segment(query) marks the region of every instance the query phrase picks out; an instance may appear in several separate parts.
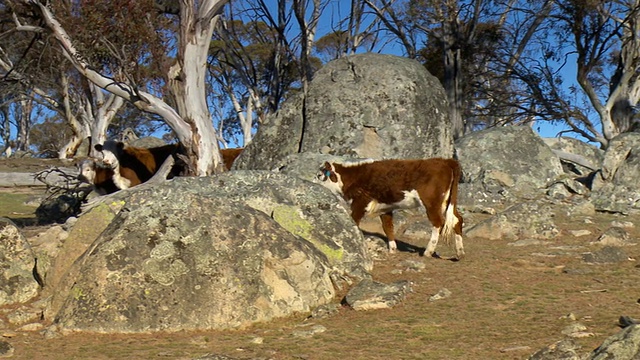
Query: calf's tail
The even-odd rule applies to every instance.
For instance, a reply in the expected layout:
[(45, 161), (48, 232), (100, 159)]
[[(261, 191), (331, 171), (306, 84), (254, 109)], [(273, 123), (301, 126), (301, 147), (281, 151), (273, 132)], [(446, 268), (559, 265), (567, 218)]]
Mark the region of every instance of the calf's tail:
[(455, 227), (458, 220), (455, 214), (455, 208), (457, 203), (458, 185), (459, 179), (461, 175), (461, 170), (459, 165), (457, 162), (452, 160), (451, 173), (452, 177), (449, 186), (447, 205), (445, 211), (445, 222), (440, 231), (439, 237), (444, 240), (446, 244), (450, 244), (455, 235)]

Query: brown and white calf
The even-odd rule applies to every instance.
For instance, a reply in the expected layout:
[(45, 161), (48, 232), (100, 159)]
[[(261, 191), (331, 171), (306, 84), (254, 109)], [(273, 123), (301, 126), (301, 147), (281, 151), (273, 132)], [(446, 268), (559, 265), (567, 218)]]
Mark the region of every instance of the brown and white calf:
[(462, 232), (463, 218), (456, 209), (458, 185), (461, 174), (461, 167), (455, 159), (432, 158), (419, 160), (382, 160), (378, 161), (368, 160), (351, 163), (325, 162), (318, 175), (318, 179), (328, 188), (350, 202), (352, 218), (358, 226), (364, 215), (380, 216), (390, 252), (394, 252), (397, 248), (394, 235), (393, 210), (424, 206), (429, 220), (433, 226), (433, 231), (425, 252), (427, 256), (433, 256), (440, 236), (448, 243), (454, 236), (457, 259), (461, 259), (464, 255)]
[(113, 193), (123, 189), (143, 183), (133, 169), (121, 166), (118, 163), (115, 169), (113, 163), (106, 163), (104, 159), (88, 158), (78, 164), (79, 174), (77, 178), (82, 181), (93, 185), (94, 191), (100, 195), (104, 195)]
[(105, 195), (113, 193), (120, 190), (113, 181), (114, 170), (109, 167), (102, 165), (97, 159), (87, 158), (78, 163), (77, 165), (79, 173), (78, 174), (77, 179), (81, 181), (92, 185), (95, 192), (99, 195)]

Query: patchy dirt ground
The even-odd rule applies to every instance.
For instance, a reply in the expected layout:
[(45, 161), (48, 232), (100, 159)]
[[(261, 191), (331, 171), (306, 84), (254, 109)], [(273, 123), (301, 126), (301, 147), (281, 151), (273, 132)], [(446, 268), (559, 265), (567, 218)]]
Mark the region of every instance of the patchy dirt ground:
[[(610, 214), (598, 214), (588, 218), (571, 218), (558, 213), (555, 220), (562, 234), (545, 244), (514, 246), (512, 241), (465, 238), (466, 258), (459, 262), (420, 257), (415, 253), (401, 252), (390, 255), (382, 252), (375, 263), (374, 279), (386, 283), (401, 280), (413, 281), (413, 291), (400, 306), (392, 309), (361, 312), (343, 306), (337, 314), (325, 319), (309, 319), (303, 314), (242, 330), (170, 333), (107, 335), (81, 333), (49, 339), (38, 332), (16, 332), (8, 328), (0, 332), (15, 349), (13, 359), (192, 359), (208, 354), (221, 354), (238, 359), (297, 359), (314, 360), (337, 359), (524, 359), (541, 348), (562, 339), (562, 330), (576, 321), (586, 326), (584, 337), (576, 338), (586, 352), (598, 346), (607, 337), (619, 331), (617, 320), (621, 314), (640, 319), (640, 247), (634, 246), (624, 247), (630, 259), (625, 262), (595, 265), (582, 261), (583, 253), (599, 249), (591, 243), (615, 221), (628, 221), (638, 225), (627, 229), (635, 243), (640, 237), (640, 216), (618, 216)], [(294, 332), (310, 328), (314, 325), (323, 325), (327, 330), (310, 337), (295, 337)], [(411, 271), (401, 264), (406, 260), (417, 260), (427, 264), (423, 271)], [(429, 297), (445, 287), (453, 294), (447, 299), (429, 302)], [(398, 239), (417, 246), (426, 246), (426, 240), (402, 236)], [(0, 215), (18, 219), (6, 205), (6, 199), (0, 203)], [(377, 221), (362, 225), (368, 231), (381, 232)], [(573, 237), (569, 230), (590, 230), (590, 235)], [(23, 189), (4, 189), (4, 194), (25, 195)], [(453, 255), (453, 250), (440, 246), (441, 255)], [(27, 231), (35, 231), (23, 220)], [(20, 215), (28, 220), (29, 213)]]

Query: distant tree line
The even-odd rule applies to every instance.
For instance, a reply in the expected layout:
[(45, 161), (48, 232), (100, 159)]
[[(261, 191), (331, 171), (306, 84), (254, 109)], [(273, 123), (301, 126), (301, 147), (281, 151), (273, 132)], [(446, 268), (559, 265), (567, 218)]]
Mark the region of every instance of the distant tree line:
[(568, 133), (606, 148), (610, 140), (620, 133), (637, 130), (640, 92), (640, 0), (597, 1), (559, 0), (353, 0), (349, 2), (324, 0), (201, 0), (109, 0), (65, 0), (61, 1), (9, 0), (0, 3), (0, 151), (11, 145), (15, 151), (33, 149), (44, 156), (74, 157), (81, 141), (90, 136), (95, 143), (117, 136), (124, 128), (132, 128), (141, 136), (161, 132), (185, 145), (196, 176), (222, 171), (219, 148), (249, 144), (264, 117), (276, 111), (292, 92), (306, 92), (315, 71), (328, 61), (360, 52), (392, 53), (416, 59), (441, 81), (448, 99), (454, 137), (483, 128), (511, 124), (535, 126), (546, 122), (564, 124)]

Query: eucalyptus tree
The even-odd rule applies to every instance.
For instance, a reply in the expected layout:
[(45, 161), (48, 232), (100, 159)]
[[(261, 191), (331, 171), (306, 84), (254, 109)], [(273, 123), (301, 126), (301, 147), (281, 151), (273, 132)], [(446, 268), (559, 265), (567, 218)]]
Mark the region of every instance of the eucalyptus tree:
[[(559, 9), (553, 16), (561, 25), (561, 31), (556, 33), (556, 39), (571, 40), (570, 50), (575, 51), (576, 73), (576, 81), (579, 87), (584, 93), (591, 108), (584, 111), (566, 111), (564, 120), (570, 127), (572, 131), (606, 147), (610, 140), (621, 133), (637, 129), (636, 112), (640, 96), (640, 0), (620, 0), (622, 1), (589, 2), (559, 1)], [(592, 108), (597, 115), (594, 122), (587, 114)]]
[(277, 111), (282, 102), (291, 91), (304, 90), (307, 83), (320, 65), (320, 60), (312, 55), (319, 20), (327, 3), (327, 0), (292, 1), (280, 0), (273, 2), (261, 0), (248, 0), (241, 2), (235, 2), (226, 8), (224, 21), (219, 22), (211, 47), (211, 53), (209, 69), (213, 83), (227, 98), (230, 111), (221, 113), (228, 130), (232, 127), (240, 128), (243, 135), (242, 144), (250, 142), (252, 133), (266, 115)]
[[(31, 97), (39, 106), (50, 110), (45, 119), (30, 119), (34, 122), (63, 120), (72, 131), (67, 143), (59, 149), (59, 157), (64, 158), (74, 156), (79, 144), (85, 139), (91, 137), (95, 143), (105, 141), (108, 127), (124, 105), (123, 99), (115, 94), (104, 91), (81, 75), (63, 55), (55, 38), (46, 34), (42, 27), (30, 25), (25, 19), (32, 19), (34, 15), (32, 8), (21, 2), (10, 2), (11, 9), (4, 8), (4, 13), (11, 11), (13, 28), (5, 28), (4, 36), (0, 37), (0, 72), (2, 85), (15, 86), (19, 83), (20, 93)], [(69, 27), (78, 34), (76, 42), (93, 67), (114, 77), (119, 76), (123, 77), (124, 71), (129, 71), (126, 75), (139, 83), (149, 76), (146, 71), (131, 71), (116, 65), (125, 62), (121, 54), (133, 54), (139, 58), (140, 48), (150, 49), (154, 43), (149, 44), (150, 36), (146, 36), (145, 32), (132, 26), (126, 27), (128, 33), (114, 30), (113, 22), (124, 23), (121, 14), (101, 8), (98, 1), (71, 2), (56, 2), (51, 5), (61, 24)], [(127, 43), (122, 44), (117, 51), (107, 45), (113, 44), (113, 39), (126, 39)], [(132, 34), (140, 35), (146, 43), (136, 39)], [(115, 14), (109, 18), (102, 15), (110, 12)], [(137, 63), (129, 58), (128, 64)], [(94, 17), (86, 14), (101, 14)], [(147, 14), (143, 11), (138, 17)], [(117, 7), (117, 3), (108, 3)], [(93, 46), (84, 46), (88, 43)]]
[[(165, 72), (161, 83), (171, 95), (162, 97), (156, 88), (145, 88), (131, 75), (144, 70), (144, 59), (127, 57), (131, 49), (118, 43), (116, 39), (102, 38), (91, 27), (91, 23), (82, 23), (88, 27), (71, 32), (59, 20), (62, 14), (74, 14), (80, 9), (75, 6), (90, 3), (106, 6), (115, 6), (113, 1), (91, 1), (66, 3), (54, 12), (51, 7), (37, 0), (10, 0), (30, 9), (37, 19), (33, 22), (33, 16), (16, 16), (17, 26), (28, 26), (55, 39), (61, 52), (80, 74), (92, 84), (129, 102), (141, 110), (156, 114), (167, 123), (187, 150), (192, 172), (197, 175), (207, 175), (223, 169), (222, 162), (205, 94), (206, 66), (209, 45), (214, 28), (226, 0), (180, 1), (178, 10), (174, 6), (162, 6), (163, 11), (177, 10), (178, 14), (161, 14), (176, 23), (176, 32), (157, 32), (151, 19), (157, 4), (149, 0), (136, 2), (120, 1), (118, 14), (123, 14), (127, 21), (117, 21), (117, 17), (110, 19), (104, 12), (95, 14), (97, 22), (103, 20), (117, 33), (127, 26), (136, 22), (144, 25), (139, 30), (146, 28), (149, 34), (176, 35), (165, 43), (164, 54), (176, 54), (170, 57), (159, 57), (167, 61), (158, 65)], [(149, 40), (138, 34), (140, 47)], [(147, 60), (155, 58), (152, 52), (148, 52)], [(171, 99), (170, 105), (163, 98)], [(95, 37), (99, 41), (91, 41)]]

